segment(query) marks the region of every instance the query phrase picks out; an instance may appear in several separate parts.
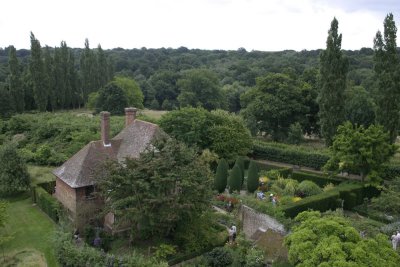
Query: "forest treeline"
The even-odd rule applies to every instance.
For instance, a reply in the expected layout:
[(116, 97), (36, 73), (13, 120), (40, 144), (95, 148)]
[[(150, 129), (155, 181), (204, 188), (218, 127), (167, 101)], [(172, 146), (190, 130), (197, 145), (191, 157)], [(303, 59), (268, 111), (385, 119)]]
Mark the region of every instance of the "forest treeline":
[[(374, 48), (364, 48), (354, 51), (341, 50), (341, 36), (338, 32), (338, 23), (335, 18), (328, 33), (326, 50), (300, 51), (289, 50), (278, 52), (246, 51), (243, 47), (235, 51), (190, 49), (183, 47), (176, 49), (169, 48), (151, 49), (121, 49), (102, 50), (100, 43), (96, 48), (90, 48), (87, 38), (82, 49), (68, 47), (64, 40), (59, 47), (42, 47), (39, 40), (31, 33), (31, 50), (17, 49), (12, 46), (0, 50), (0, 116), (4, 117), (30, 110), (49, 111), (78, 108), (84, 106), (100, 110), (107, 106), (122, 110), (117, 104), (130, 102), (125, 100), (127, 94), (140, 96), (140, 106), (156, 109), (171, 110), (187, 106), (200, 107), (210, 110), (223, 109), (242, 115), (248, 127), (253, 134), (264, 132), (271, 135), (274, 140), (285, 140), (291, 135), (318, 134), (322, 131), (329, 144), (334, 136), (337, 126), (347, 120), (355, 124), (368, 126), (377, 120), (395, 137), (397, 129), (390, 129), (390, 122), (383, 122), (385, 114), (382, 108), (393, 106), (390, 101), (397, 98), (398, 74), (389, 70), (398, 67), (398, 50), (396, 43), (396, 28), (391, 14), (385, 18), (383, 35), (379, 31), (374, 40)], [(121, 77), (130, 78), (133, 82), (126, 80), (136, 91), (125, 88), (117, 89), (122, 83)], [(390, 119), (397, 121), (397, 117), (395, 113)], [(393, 92), (385, 90), (393, 86)]]

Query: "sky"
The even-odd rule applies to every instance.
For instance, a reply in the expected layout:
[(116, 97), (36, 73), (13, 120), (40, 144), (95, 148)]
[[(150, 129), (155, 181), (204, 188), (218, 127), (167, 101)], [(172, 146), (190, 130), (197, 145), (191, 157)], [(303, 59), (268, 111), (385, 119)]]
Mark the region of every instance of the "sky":
[(383, 31), (383, 20), (388, 13), (393, 13), (397, 26), (400, 27), (400, 0), (217, 0), (62, 0), (6, 0), (1, 3), (0, 28), (0, 48), (14, 45), (17, 49), (30, 48), (30, 31), (34, 34), (43, 46), (48, 45), (52, 47), (59, 46), (61, 41), (65, 41), (69, 47), (83, 47), (87, 37), (92, 48), (100, 44), (104, 50), (120, 47), (127, 49), (146, 47), (147, 48), (177, 48), (182, 46), (192, 49), (209, 49), (236, 50), (243, 47), (247, 50), (271, 51), (294, 50), (298, 51), (325, 48), (327, 35), (332, 20), (335, 16), (339, 22), (339, 32), (343, 34), (342, 49), (355, 50), (365, 47), (372, 47), (375, 34), (379, 30)]

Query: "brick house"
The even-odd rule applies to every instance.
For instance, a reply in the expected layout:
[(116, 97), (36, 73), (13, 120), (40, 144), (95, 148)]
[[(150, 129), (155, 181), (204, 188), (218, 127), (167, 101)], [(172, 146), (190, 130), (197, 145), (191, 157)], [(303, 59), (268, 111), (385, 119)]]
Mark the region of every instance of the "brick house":
[[(110, 139), (110, 112), (100, 112), (101, 122), (101, 140), (90, 142), (58, 168), (54, 169), (53, 173), (56, 177), (56, 187), (54, 195), (64, 206), (70, 219), (76, 228), (81, 228), (98, 214), (104, 203), (101, 199), (92, 196), (95, 189), (95, 181), (94, 177), (96, 169), (106, 160), (117, 160), (121, 162), (128, 158), (138, 158), (151, 142), (161, 131), (157, 125), (136, 119), (136, 108), (125, 108), (125, 128), (118, 134), (114, 138)], [(104, 225), (112, 230), (115, 218), (113, 214), (109, 213), (105, 217)]]

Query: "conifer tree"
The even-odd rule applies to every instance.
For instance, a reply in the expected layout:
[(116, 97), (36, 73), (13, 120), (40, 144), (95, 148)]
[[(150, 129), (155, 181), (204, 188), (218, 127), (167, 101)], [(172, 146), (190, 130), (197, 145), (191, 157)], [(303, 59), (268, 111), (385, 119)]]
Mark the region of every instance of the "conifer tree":
[(242, 185), (244, 181), (245, 167), (244, 161), (243, 157), (240, 157), (240, 156), (236, 159), (235, 164), (236, 166), (237, 164), (241, 171), (241, 175)]
[(341, 49), (342, 34), (338, 34), (338, 22), (335, 17), (331, 23), (331, 29), (328, 31), (327, 46), (326, 50), (322, 51), (320, 58), (320, 92), (318, 97), (318, 101), (320, 110), (319, 112), (321, 131), (327, 145), (331, 145), (338, 126), (342, 124), (345, 120), (344, 105), (344, 94), (346, 86), (346, 78), (348, 70), (348, 61), (343, 55)]
[(229, 167), (227, 162), (225, 159), (221, 159), (218, 164), (215, 177), (214, 184), (215, 189), (220, 193), (224, 192), (225, 189), (227, 185), (228, 173), (228, 171)]
[(81, 83), (83, 95), (83, 100), (86, 104), (87, 98), (90, 93), (96, 91), (101, 88), (96, 88), (97, 80), (97, 76), (95, 72), (95, 69), (97, 64), (95, 64), (96, 58), (93, 52), (90, 48), (88, 39), (85, 39), (85, 47), (83, 53), (81, 54), (80, 61), (80, 67)]
[(41, 111), (45, 111), (47, 106), (48, 96), (48, 91), (46, 90), (45, 81), (44, 65), (41, 47), (39, 40), (35, 38), (34, 34), (31, 32), (30, 38), (31, 42), (31, 55), (29, 64), (30, 76), (32, 80), (33, 89), (33, 93), (35, 101), (37, 108)]
[(52, 110), (53, 112), (56, 108), (57, 104), (56, 93), (56, 82), (55, 71), (54, 60), (50, 51), (50, 47), (46, 46), (45, 50), (44, 51), (44, 69), (46, 81), (45, 80), (46, 87), (48, 92), (49, 100), (48, 100)]
[(249, 193), (252, 193), (258, 188), (259, 184), (259, 179), (258, 174), (259, 170), (257, 165), (254, 161), (250, 161), (249, 168), (248, 167), (247, 185), (247, 189)]
[(22, 82), (22, 76), (19, 62), (16, 54), (16, 50), (14, 46), (10, 46), (9, 55), (9, 71), (10, 73), (8, 77), (9, 83), (9, 90), (11, 98), (11, 102), (14, 110), (17, 112), (23, 112), (25, 107), (24, 98), (24, 92)]
[(233, 191), (239, 191), (241, 190), (242, 182), (242, 173), (240, 168), (236, 163), (230, 172), (228, 180), (229, 190), (232, 194)]
[(397, 29), (394, 21), (393, 14), (389, 13), (384, 20), (384, 34), (378, 31), (374, 40), (374, 58), (375, 64), (374, 68), (377, 80), (378, 86), (377, 103), (376, 122), (384, 127), (385, 130), (389, 132), (391, 142), (395, 141), (399, 129), (400, 119), (400, 68), (399, 57), (397, 53), (397, 48), (396, 39)]

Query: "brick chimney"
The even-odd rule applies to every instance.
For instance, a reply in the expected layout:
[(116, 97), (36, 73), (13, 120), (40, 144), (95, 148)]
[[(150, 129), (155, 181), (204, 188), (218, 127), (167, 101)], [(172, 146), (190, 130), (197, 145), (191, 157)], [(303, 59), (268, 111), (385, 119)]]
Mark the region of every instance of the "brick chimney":
[(111, 146), (110, 139), (110, 113), (105, 111), (103, 111), (100, 113), (101, 121), (101, 140), (103, 141), (103, 145), (106, 146)]
[(136, 108), (128, 107), (129, 108), (125, 108), (125, 127), (126, 127), (133, 123), (136, 118), (136, 114), (137, 110)]

